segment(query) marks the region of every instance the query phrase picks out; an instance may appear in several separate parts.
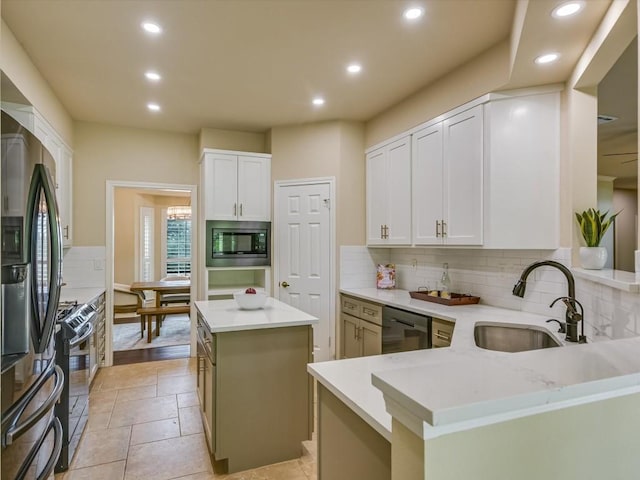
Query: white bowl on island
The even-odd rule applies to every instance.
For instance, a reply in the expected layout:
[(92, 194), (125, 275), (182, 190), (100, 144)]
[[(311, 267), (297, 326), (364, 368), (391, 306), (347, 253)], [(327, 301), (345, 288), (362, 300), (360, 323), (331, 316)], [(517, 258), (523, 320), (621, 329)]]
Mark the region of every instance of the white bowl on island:
[(253, 293), (246, 293), (251, 289), (248, 289), (244, 291), (235, 292), (233, 295), (236, 302), (241, 309), (249, 310), (253, 310), (258, 309), (263, 307), (267, 300), (267, 296), (265, 292), (261, 291), (257, 291), (253, 290)]

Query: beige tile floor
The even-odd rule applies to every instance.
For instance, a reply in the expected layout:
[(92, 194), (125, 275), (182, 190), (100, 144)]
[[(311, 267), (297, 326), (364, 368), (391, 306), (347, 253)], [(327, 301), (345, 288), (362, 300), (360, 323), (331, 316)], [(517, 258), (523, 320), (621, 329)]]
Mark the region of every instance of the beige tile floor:
[(196, 390), (196, 359), (178, 359), (102, 368), (97, 374), (90, 395), (90, 409), (88, 423), (69, 471), (55, 476), (55, 480), (133, 480), (142, 479), (165, 480), (173, 479), (190, 480), (316, 480), (316, 457), (315, 442), (304, 442), (303, 454), (301, 458), (248, 471), (227, 475), (214, 472), (204, 438)]

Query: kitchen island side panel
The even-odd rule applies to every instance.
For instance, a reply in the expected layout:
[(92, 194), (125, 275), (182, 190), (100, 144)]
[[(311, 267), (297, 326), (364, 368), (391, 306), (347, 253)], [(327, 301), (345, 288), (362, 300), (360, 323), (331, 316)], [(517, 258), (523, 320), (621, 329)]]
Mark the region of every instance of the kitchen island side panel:
[(311, 362), (312, 342), (312, 330), (309, 325), (301, 326), (236, 331), (216, 333), (216, 389), (215, 408), (216, 440), (215, 459), (227, 459), (229, 473), (298, 458), (302, 455), (302, 441), (311, 439), (312, 388), (311, 379), (306, 370), (307, 363)]
[(318, 383), (318, 480), (352, 480), (356, 479), (377, 480), (391, 480), (391, 444), (352, 410), (320, 383)]

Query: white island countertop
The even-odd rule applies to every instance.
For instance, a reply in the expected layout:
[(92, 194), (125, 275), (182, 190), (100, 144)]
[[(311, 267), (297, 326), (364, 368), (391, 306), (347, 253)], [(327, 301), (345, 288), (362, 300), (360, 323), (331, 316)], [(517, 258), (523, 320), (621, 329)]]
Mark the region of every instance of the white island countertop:
[(240, 309), (234, 300), (220, 300), (196, 301), (195, 305), (198, 311), (210, 328), (211, 333), (216, 333), (237, 331), (310, 325), (318, 323), (317, 318), (272, 297), (269, 297), (264, 307), (253, 310)]
[[(422, 438), (437, 436), (445, 432), (458, 430), (578, 404), (640, 391), (640, 338), (592, 343), (584, 345), (568, 344), (556, 333), (557, 325), (545, 323), (549, 317), (482, 305), (450, 307), (409, 298), (409, 293), (401, 290), (383, 291), (372, 288), (340, 291), (360, 298), (454, 321), (455, 325), (451, 347), (432, 350), (424, 350), (311, 364), (307, 368), (315, 378), (357, 413), (384, 437), (390, 440), (391, 413)], [(485, 350), (475, 346), (473, 331), (477, 322), (525, 324), (545, 328), (563, 343), (563, 347), (516, 353), (509, 353)]]

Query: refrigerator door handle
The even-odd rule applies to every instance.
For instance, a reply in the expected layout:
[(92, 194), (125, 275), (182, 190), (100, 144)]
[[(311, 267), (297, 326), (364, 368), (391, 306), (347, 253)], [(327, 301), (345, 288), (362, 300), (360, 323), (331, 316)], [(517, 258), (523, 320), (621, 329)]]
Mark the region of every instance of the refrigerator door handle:
[(54, 417), (44, 433), (37, 443), (33, 446), (20, 469), (16, 477), (16, 480), (23, 480), (29, 471), (30, 467), (36, 458), (43, 444), (45, 439), (51, 430), (53, 430), (55, 440), (51, 455), (40, 474), (36, 478), (36, 480), (45, 480), (49, 478), (61, 453), (63, 444), (63, 432), (61, 424), (58, 418)]
[[(41, 376), (41, 380), (34, 384), (21, 400), (12, 407), (3, 420), (3, 436), (2, 440), (3, 446), (12, 445), (13, 441), (23, 434), (49, 412), (54, 404), (60, 397), (64, 384), (64, 374), (61, 368), (52, 362), (45, 373)], [(17, 424), (22, 414), (30, 402), (39, 392), (41, 387), (53, 373), (56, 376), (54, 388), (48, 398), (32, 413), (21, 423)], [(8, 427), (4, 433), (6, 423)]]
[[(51, 176), (49, 171), (44, 164), (35, 164), (32, 176), (27, 207), (27, 227), (26, 237), (31, 244), (28, 253), (28, 261), (32, 266), (32, 309), (34, 333), (33, 339), (36, 353), (43, 353), (48, 346), (55, 324), (62, 280), (62, 235), (57, 204)], [(49, 229), (48, 243), (50, 254), (50, 263), (47, 267), (48, 271), (48, 299), (43, 319), (39, 307), (41, 292), (38, 291), (38, 283), (37, 248), (36, 241), (38, 233), (37, 226), (41, 191), (44, 195)]]

